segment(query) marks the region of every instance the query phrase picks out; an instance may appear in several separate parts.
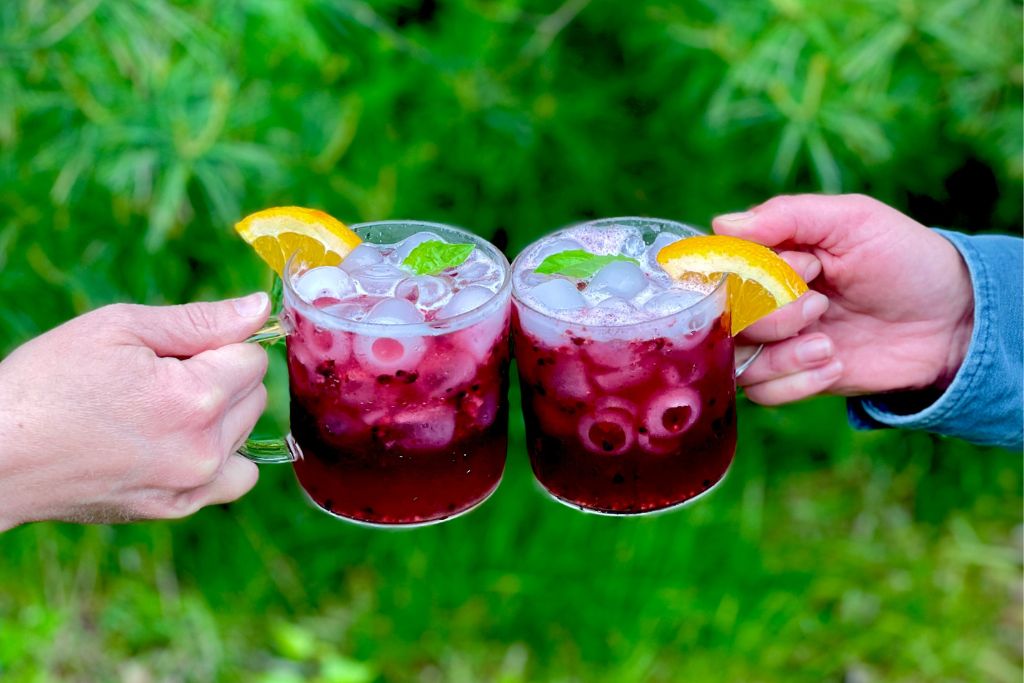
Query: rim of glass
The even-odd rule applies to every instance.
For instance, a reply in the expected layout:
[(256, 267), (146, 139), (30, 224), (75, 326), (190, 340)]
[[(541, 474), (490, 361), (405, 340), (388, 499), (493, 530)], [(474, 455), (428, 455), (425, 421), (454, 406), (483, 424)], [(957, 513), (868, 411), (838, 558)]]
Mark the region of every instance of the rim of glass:
[[(688, 224), (668, 219), (653, 217), (629, 216), (620, 216), (579, 222), (565, 226), (533, 242), (521, 251), (512, 262), (510, 273), (514, 272), (521, 259), (543, 239), (553, 238), (567, 231), (586, 226), (600, 227), (639, 223), (654, 226), (668, 226), (683, 233), (688, 237), (707, 235), (708, 233)], [(674, 312), (654, 318), (638, 321), (623, 322), (618, 324), (591, 324), (566, 319), (554, 316), (531, 305), (521, 297), (515, 280), (512, 281), (512, 297), (516, 303), (541, 316), (562, 323), (590, 329), (620, 329), (624, 327), (646, 325), (674, 318), (685, 312), (703, 305), (726, 285), (729, 275), (724, 273), (713, 288), (698, 300)]]
[(292, 254), (286, 261), (282, 278), (286, 307), (297, 309), (312, 321), (325, 321), (329, 327), (359, 334), (382, 336), (381, 329), (404, 333), (386, 336), (412, 336), (415, 332), (422, 336), (435, 336), (464, 329), (484, 318), (488, 308), (494, 304), (495, 300), (507, 295), (512, 286), (511, 266), (504, 254), (486, 239), (466, 229), (452, 225), (428, 221), (410, 220), (384, 220), (360, 223), (349, 226), (353, 231), (367, 230), (373, 228), (407, 226), (411, 228), (410, 235), (421, 229), (429, 231), (439, 229), (463, 235), (488, 254), (503, 271), (503, 277), (500, 285), (490, 298), (474, 308), (449, 318), (412, 323), (382, 323), (355, 321), (327, 312), (302, 299), (295, 290), (292, 281), (292, 274), (296, 253)]

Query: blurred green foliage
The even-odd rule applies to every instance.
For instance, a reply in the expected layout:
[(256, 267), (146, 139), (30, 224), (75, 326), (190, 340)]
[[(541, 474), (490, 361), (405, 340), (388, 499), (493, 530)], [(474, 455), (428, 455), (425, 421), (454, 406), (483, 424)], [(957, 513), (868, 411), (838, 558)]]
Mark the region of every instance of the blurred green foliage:
[[(349, 222), (405, 216), (465, 225), (515, 251), (545, 232), (579, 218), (644, 213), (706, 224), (711, 216), (790, 191), (864, 191), (934, 225), (1019, 232), (1022, 215), (1021, 6), (1009, 0), (722, 0), (547, 3), (523, 0), (6, 0), (0, 14), (0, 354), (67, 318), (111, 301), (176, 302), (237, 294), (269, 285), (267, 273), (229, 227), (248, 211), (279, 204), (316, 205)], [(819, 400), (774, 411), (741, 404), (741, 446), (734, 469), (716, 494), (678, 513), (639, 520), (592, 519), (545, 501), (533, 488), (522, 447), (522, 421), (514, 419), (507, 479), (492, 501), (465, 519), (418, 531), (383, 533), (342, 525), (304, 506), (286, 468), (266, 468), (258, 490), (239, 503), (182, 522), (85, 528), (40, 523), (0, 537), (0, 680), (9, 681), (478, 681), (1016, 681), (1021, 670), (1020, 458), (920, 434), (851, 434), (839, 401)], [(285, 418), (282, 363), (271, 371), (272, 429)]]

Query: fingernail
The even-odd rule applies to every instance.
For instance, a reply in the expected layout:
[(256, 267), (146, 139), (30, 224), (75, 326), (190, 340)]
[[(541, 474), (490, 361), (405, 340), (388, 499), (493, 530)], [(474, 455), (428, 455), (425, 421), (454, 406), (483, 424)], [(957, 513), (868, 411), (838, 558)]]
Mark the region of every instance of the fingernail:
[(267, 294), (263, 292), (258, 292), (244, 297), (234, 299), (233, 304), (236, 311), (241, 317), (253, 317), (263, 312), (267, 305), (269, 300)]
[(749, 211), (724, 214), (717, 217), (716, 220), (728, 223), (734, 227), (743, 227), (753, 219), (755, 214)]
[(814, 291), (806, 300), (803, 304), (802, 309), (802, 314), (805, 321), (810, 321), (817, 320), (829, 308), (829, 299), (824, 295)]
[(803, 364), (808, 364), (822, 361), (832, 356), (833, 352), (833, 345), (830, 339), (818, 337), (804, 342), (797, 346), (795, 353), (797, 360)]
[(815, 370), (815, 376), (821, 383), (831, 383), (838, 379), (843, 370), (843, 365), (841, 361), (835, 360), (822, 368)]

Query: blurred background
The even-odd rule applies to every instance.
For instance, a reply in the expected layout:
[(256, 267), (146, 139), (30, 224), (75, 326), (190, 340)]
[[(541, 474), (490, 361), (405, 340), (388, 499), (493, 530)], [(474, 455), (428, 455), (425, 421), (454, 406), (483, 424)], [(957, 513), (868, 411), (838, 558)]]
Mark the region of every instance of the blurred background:
[[(1022, 3), (1008, 0), (535, 1), (531, 0), (6, 0), (0, 4), (0, 354), (74, 315), (113, 301), (173, 303), (235, 295), (271, 285), (267, 270), (231, 230), (245, 213), (280, 203), (320, 207), (347, 222), (408, 217), (455, 223), (491, 238), (512, 256), (528, 242), (564, 223), (599, 216), (649, 214), (707, 225), (714, 214), (744, 208), (780, 192), (867, 192), (933, 226), (1020, 234), (1022, 217)], [(0, 536), (0, 681), (255, 681), (259, 683), (757, 681), (1020, 681), (1022, 457), (917, 433), (852, 433), (840, 399), (819, 399), (773, 410), (740, 401), (740, 447), (731, 474), (712, 496), (670, 515), (622, 520), (584, 516), (544, 499), (531, 480), (516, 410), (506, 479), (492, 500), (469, 516), (437, 527), (401, 532), (370, 531), (335, 521), (306, 505), (287, 467), (266, 467), (256, 491), (236, 504), (206, 510), (185, 521), (105, 527), (35, 524)], [(278, 349), (270, 374), (271, 409), (263, 431), (283, 429), (286, 418), (285, 374)]]

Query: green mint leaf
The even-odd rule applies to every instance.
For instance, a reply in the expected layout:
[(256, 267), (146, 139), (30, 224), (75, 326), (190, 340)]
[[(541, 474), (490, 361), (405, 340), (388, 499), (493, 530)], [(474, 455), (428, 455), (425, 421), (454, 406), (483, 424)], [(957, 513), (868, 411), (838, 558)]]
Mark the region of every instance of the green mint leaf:
[(548, 255), (534, 271), (540, 274), (558, 274), (579, 279), (587, 279), (593, 276), (602, 268), (610, 263), (618, 261), (627, 261), (639, 265), (639, 261), (630, 257), (619, 255), (601, 255), (593, 254), (584, 250), (569, 250)]
[(448, 268), (452, 268), (460, 265), (466, 260), (474, 248), (473, 244), (451, 244), (436, 240), (430, 240), (417, 245), (401, 264), (418, 275), (431, 275), (436, 274)]

